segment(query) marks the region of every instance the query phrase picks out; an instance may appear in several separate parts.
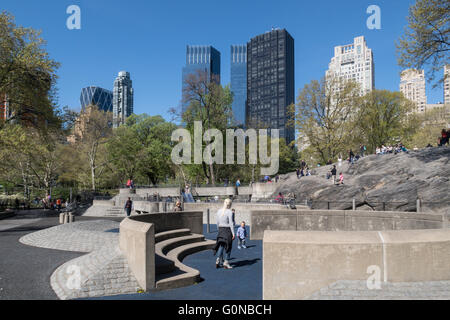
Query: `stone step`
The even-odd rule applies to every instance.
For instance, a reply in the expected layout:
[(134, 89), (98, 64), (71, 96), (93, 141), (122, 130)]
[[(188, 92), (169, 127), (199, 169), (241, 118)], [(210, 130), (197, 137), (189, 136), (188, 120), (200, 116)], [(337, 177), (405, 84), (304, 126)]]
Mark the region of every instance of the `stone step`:
[(166, 256), (169, 251), (177, 247), (182, 246), (186, 244), (192, 243), (199, 242), (204, 240), (204, 235), (196, 234), (189, 234), (189, 235), (173, 238), (168, 239), (163, 241), (161, 241), (155, 244), (155, 253), (160, 255), (162, 256)]
[(176, 230), (171, 230), (155, 234), (155, 243), (156, 243), (167, 240), (172, 238), (190, 235), (191, 233), (190, 229), (174, 229)]
[(180, 262), (188, 255), (201, 251), (211, 249), (215, 246), (215, 241), (209, 240), (204, 240), (204, 241), (186, 244), (175, 248), (171, 250), (166, 254), (167, 258), (174, 261), (176, 270), (169, 274), (163, 275), (156, 278), (156, 290), (165, 290), (183, 287), (195, 284), (200, 280), (200, 272)]

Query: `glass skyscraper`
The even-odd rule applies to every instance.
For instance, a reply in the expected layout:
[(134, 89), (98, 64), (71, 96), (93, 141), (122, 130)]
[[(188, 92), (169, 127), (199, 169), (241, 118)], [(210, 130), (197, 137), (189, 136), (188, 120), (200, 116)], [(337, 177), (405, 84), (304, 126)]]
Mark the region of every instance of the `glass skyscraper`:
[(245, 125), (245, 109), (247, 93), (247, 45), (246, 44), (242, 45), (231, 45), (231, 71), (230, 75), (231, 79), (231, 91), (233, 92), (234, 96), (232, 107), (234, 118), (236, 125)]
[(101, 110), (111, 112), (113, 111), (113, 92), (109, 90), (100, 87), (92, 86), (81, 89), (80, 101), (82, 110), (85, 110), (86, 107), (90, 105), (96, 105)]
[(122, 124), (125, 124), (126, 118), (133, 114), (133, 102), (134, 92), (132, 86), (132, 81), (130, 77), (130, 73), (125, 71), (120, 71), (116, 80), (115, 78), (113, 93), (113, 127), (116, 128)]
[[(211, 46), (203, 46), (195, 45), (193, 46), (187, 45), (186, 52), (186, 66), (182, 70), (182, 88), (185, 88), (186, 81), (189, 75), (194, 74), (200, 71), (207, 72), (209, 81), (215, 81), (220, 84), (220, 72), (221, 56), (218, 50)], [(182, 114), (186, 111), (189, 106), (189, 101), (185, 101), (187, 100), (183, 92), (182, 94)]]
[(284, 29), (273, 29), (273, 30), (257, 36), (251, 39), (247, 44), (247, 93), (246, 116), (246, 124), (248, 128), (257, 128), (280, 129), (280, 138), (284, 138), (288, 144), (295, 139), (295, 132), (294, 127), (289, 124), (293, 120), (288, 111), (288, 106), (294, 103), (294, 40), (288, 32)]

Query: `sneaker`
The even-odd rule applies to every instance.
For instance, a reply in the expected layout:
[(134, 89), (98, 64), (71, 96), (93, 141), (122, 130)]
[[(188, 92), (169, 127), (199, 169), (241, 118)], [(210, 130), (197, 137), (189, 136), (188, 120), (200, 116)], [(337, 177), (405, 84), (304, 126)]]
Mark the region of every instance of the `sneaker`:
[(223, 265), (224, 268), (227, 269), (232, 269), (232, 267), (229, 263), (228, 261), (225, 261)]
[(216, 261), (216, 268), (220, 268), (220, 258), (217, 258)]
[(245, 249), (248, 248), (244, 245), (241, 246)]
[(241, 245), (240, 247), (238, 244), (237, 249), (241, 249)]

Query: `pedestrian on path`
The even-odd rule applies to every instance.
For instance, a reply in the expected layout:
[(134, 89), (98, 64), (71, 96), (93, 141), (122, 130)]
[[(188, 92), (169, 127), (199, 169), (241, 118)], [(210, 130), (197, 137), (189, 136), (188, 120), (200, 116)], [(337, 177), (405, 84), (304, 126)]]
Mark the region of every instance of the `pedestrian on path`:
[(131, 214), (132, 206), (132, 201), (130, 197), (129, 196), (127, 201), (126, 201), (124, 209), (125, 209), (127, 216), (128, 218)]
[(216, 241), (216, 245), (214, 249), (214, 255), (218, 254), (217, 255), (216, 264), (216, 268), (219, 268), (223, 260), (223, 267), (226, 269), (232, 269), (232, 267), (229, 263), (232, 247), (232, 243), (235, 237), (233, 221), (231, 206), (232, 202), (231, 199), (225, 199), (223, 208), (217, 211), (217, 217), (218, 235)]

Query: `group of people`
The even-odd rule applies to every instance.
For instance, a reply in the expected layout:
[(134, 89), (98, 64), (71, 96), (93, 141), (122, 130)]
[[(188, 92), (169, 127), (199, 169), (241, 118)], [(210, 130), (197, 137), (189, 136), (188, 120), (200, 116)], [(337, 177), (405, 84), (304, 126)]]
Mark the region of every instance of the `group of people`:
[(333, 165), (332, 169), (328, 172), (327, 173), (327, 179), (331, 179), (334, 185), (343, 185), (344, 183), (344, 177), (342, 172), (339, 173), (339, 179), (337, 179), (337, 170), (336, 165)]
[[(61, 198), (57, 198), (56, 200), (52, 200), (51, 196), (49, 194), (48, 196), (42, 199), (43, 207), (45, 209), (57, 210), (60, 211), (63, 207), (67, 208), (69, 205), (68, 201)], [(64, 206), (63, 204), (64, 202)]]
[(304, 176), (311, 176), (311, 172), (305, 160), (301, 160), (300, 165), (300, 167), (296, 169), (296, 174), (298, 179), (299, 179)]
[(246, 248), (247, 231), (245, 225), (245, 221), (242, 221), (235, 233), (235, 210), (231, 209), (232, 201), (231, 199), (225, 199), (223, 208), (222, 208), (217, 211), (217, 217), (216, 221), (218, 228), (218, 234), (216, 240), (216, 244), (214, 248), (214, 255), (217, 256), (215, 263), (217, 269), (218, 268), (222, 267), (226, 269), (233, 269), (229, 262), (231, 256), (232, 244), (237, 236), (238, 242), (237, 249)]
[(376, 153), (377, 155), (390, 154), (396, 154), (402, 152), (408, 153), (409, 152), (405, 146), (401, 143), (401, 142), (393, 146), (386, 146), (382, 145), (381, 147), (377, 147), (376, 149)]
[[(133, 207), (133, 202), (129, 196), (127, 200), (125, 203), (124, 209), (126, 213), (126, 214), (128, 218), (131, 214)], [(183, 208), (180, 200), (177, 200), (172, 211), (177, 212), (183, 211)], [(173, 203), (173, 201), (171, 197), (169, 196), (166, 201), (168, 203)], [(168, 201), (169, 199), (170, 197), (170, 201)]]

